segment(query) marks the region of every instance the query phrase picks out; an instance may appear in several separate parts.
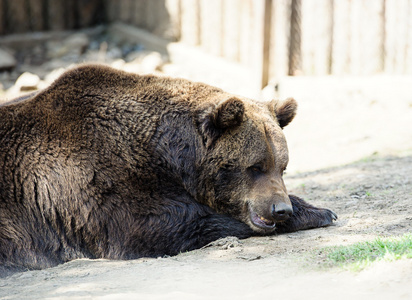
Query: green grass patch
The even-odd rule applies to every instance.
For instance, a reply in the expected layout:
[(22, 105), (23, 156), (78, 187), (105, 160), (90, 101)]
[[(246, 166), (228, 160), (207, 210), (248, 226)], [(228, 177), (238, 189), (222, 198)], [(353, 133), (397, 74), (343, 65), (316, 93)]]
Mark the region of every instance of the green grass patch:
[(412, 234), (406, 234), (400, 237), (386, 238), (378, 238), (369, 242), (361, 242), (353, 245), (347, 246), (334, 247), (326, 248), (321, 251), (327, 266), (339, 266), (354, 271), (359, 271), (370, 265), (373, 262), (379, 260), (391, 261), (408, 258), (412, 258)]

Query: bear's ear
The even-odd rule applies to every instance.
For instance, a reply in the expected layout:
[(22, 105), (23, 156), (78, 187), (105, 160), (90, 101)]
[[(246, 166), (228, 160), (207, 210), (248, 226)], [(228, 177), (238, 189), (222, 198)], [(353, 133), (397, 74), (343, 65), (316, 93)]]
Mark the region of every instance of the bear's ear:
[(239, 99), (235, 97), (232, 97), (223, 101), (217, 105), (203, 111), (199, 114), (198, 119), (198, 127), (201, 134), (203, 135), (206, 146), (210, 146), (225, 130), (238, 126), (242, 123), (244, 115), (244, 106), (243, 102)]
[(222, 129), (226, 129), (232, 127), (240, 125), (243, 120), (244, 112), (244, 105), (242, 101), (234, 97), (226, 100), (218, 105), (213, 111), (211, 115), (211, 120), (216, 128)]
[(287, 125), (292, 121), (296, 114), (297, 108), (297, 103), (295, 99), (291, 98), (287, 98), (286, 100), (279, 102), (280, 101), (273, 100), (268, 104), (269, 108), (270, 111), (274, 114), (278, 121), (281, 128), (283, 128)]

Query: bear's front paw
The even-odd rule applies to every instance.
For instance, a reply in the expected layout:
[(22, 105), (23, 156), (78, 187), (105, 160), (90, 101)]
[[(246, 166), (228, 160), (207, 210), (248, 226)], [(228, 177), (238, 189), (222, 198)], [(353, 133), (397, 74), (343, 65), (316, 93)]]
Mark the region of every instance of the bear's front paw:
[(334, 224), (333, 221), (336, 221), (338, 218), (337, 214), (332, 211), (333, 210), (325, 209), (319, 209), (319, 213), (323, 216), (319, 218), (319, 223), (317, 227), (322, 227), (332, 225)]

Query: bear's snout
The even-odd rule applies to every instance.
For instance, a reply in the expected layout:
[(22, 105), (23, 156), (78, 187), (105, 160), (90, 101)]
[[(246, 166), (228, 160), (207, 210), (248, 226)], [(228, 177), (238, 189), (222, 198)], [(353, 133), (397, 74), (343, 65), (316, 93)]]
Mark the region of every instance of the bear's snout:
[(251, 228), (257, 228), (267, 230), (273, 230), (276, 226), (276, 224), (283, 222), (287, 220), (292, 216), (293, 212), (293, 208), (290, 201), (288, 196), (284, 197), (280, 197), (280, 195), (271, 196), (273, 197), (268, 197), (254, 198), (254, 201), (249, 201), (249, 206), (250, 220), (253, 225), (255, 225)]
[(288, 219), (292, 216), (293, 212), (293, 210), (292, 206), (282, 202), (275, 204), (272, 205), (272, 216), (275, 221), (275, 222), (279, 222), (284, 221)]

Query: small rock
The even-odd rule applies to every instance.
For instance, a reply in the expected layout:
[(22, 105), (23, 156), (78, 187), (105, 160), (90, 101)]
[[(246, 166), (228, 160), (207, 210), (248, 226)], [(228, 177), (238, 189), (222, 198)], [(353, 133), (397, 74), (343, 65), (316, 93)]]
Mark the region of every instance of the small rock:
[(7, 51), (3, 49), (0, 49), (0, 71), (9, 71), (15, 68), (17, 63), (17, 62), (13, 55), (12, 55)]
[(89, 43), (89, 39), (87, 35), (83, 33), (77, 33), (79, 34), (74, 34), (62, 41), (48, 41), (47, 46), (48, 58), (61, 58), (65, 56), (69, 56), (72, 57), (77, 58), (85, 52), (87, 48)]
[(204, 246), (203, 248), (212, 247), (218, 247), (224, 250), (231, 248), (239, 247), (241, 244), (240, 240), (236, 237), (229, 236), (229, 237), (222, 238), (212, 242)]
[(49, 59), (60, 58), (66, 54), (67, 54), (68, 50), (62, 43), (61, 41), (48, 41), (46, 45), (47, 51), (47, 56)]
[(74, 34), (67, 38), (64, 42), (65, 47), (70, 50), (70, 52), (74, 54), (79, 56), (84, 53), (87, 48), (89, 44), (89, 39), (87, 35), (83, 33), (76, 33), (78, 34)]
[(27, 91), (36, 90), (38, 87), (39, 82), (40, 84), (40, 80), (39, 76), (36, 75), (28, 72), (25, 72), (16, 80), (15, 85), (17, 87), (21, 90), (19, 91)]
[(121, 49), (117, 47), (114, 47), (110, 49), (106, 52), (106, 58), (111, 59), (118, 59), (122, 57), (122, 51)]
[(152, 51), (138, 51), (140, 52), (135, 52), (131, 53), (126, 57), (126, 61), (131, 61), (128, 63), (132, 66), (134, 66), (138, 65), (139, 67), (139, 71), (146, 74), (148, 73), (152, 73), (156, 71), (161, 69), (161, 68), (164, 63), (164, 61), (160, 53)]
[(183, 71), (182, 70), (181, 66), (179, 66), (175, 64), (169, 63), (165, 63), (167, 64), (162, 65), (161, 71), (166, 74), (170, 76), (179, 77), (183, 77), (182, 74)]
[(262, 256), (261, 255), (249, 254), (246, 254), (242, 255), (236, 257), (239, 259), (240, 259), (248, 261), (252, 261), (262, 259)]
[(118, 59), (116, 60), (111, 63), (111, 67), (115, 68), (116, 69), (121, 69), (119, 70), (123, 69), (123, 68), (125, 65), (126, 64), (124, 60), (122, 59)]

